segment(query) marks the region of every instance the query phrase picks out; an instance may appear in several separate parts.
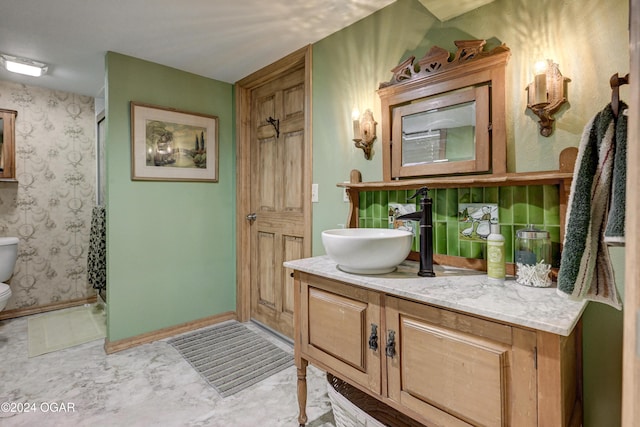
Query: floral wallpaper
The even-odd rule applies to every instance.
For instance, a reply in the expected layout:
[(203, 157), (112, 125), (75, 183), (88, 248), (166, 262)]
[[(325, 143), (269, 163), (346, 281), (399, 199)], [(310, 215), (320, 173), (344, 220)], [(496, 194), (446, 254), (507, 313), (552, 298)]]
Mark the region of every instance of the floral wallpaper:
[(0, 183), (0, 236), (14, 236), (19, 238), (18, 257), (13, 277), (8, 281), (13, 293), (5, 310), (28, 308), (93, 296), (95, 292), (87, 282), (87, 253), (92, 209), (95, 204), (96, 159), (94, 98), (0, 80), (0, 108), (18, 110), (16, 125), (16, 174), (18, 183)]

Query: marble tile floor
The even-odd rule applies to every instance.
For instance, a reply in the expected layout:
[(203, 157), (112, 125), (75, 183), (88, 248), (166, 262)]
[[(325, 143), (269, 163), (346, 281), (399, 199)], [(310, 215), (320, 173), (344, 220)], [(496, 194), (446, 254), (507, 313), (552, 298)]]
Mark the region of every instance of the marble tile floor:
[[(0, 423), (1, 427), (38, 426), (123, 426), (264, 427), (297, 426), (296, 368), (291, 367), (230, 397), (222, 399), (179, 354), (165, 339), (109, 355), (104, 354), (102, 339), (71, 348), (31, 358), (27, 354), (27, 317), (0, 321)], [(324, 372), (309, 366), (308, 373), (308, 397), (307, 410), (309, 427), (326, 427), (335, 426), (327, 393)], [(249, 327), (291, 352), (292, 347), (249, 322)], [(28, 411), (20, 413), (8, 412), (5, 402), (14, 403), (9, 409)]]

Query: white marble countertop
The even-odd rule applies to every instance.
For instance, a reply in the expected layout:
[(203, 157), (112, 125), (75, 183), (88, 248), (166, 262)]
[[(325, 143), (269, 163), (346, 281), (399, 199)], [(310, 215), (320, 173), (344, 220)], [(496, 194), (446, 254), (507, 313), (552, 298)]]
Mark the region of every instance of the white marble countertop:
[(547, 288), (536, 288), (518, 285), (513, 278), (509, 278), (503, 283), (490, 283), (484, 272), (436, 266), (436, 278), (425, 278), (417, 276), (418, 264), (410, 261), (403, 262), (395, 272), (381, 275), (362, 275), (347, 273), (338, 269), (336, 263), (326, 255), (285, 262), (283, 266), (296, 270), (337, 280), (388, 294), (505, 322), (520, 326), (566, 336), (570, 334), (584, 311), (587, 302), (571, 300), (558, 294), (555, 287)]

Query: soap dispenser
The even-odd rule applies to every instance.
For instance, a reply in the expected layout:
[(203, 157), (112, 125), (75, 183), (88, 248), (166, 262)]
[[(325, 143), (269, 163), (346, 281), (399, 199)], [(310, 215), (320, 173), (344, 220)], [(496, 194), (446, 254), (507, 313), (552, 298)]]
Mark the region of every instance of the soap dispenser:
[(500, 225), (496, 223), (490, 225), (490, 233), (487, 237), (487, 273), (488, 277), (491, 282), (503, 282), (506, 276), (505, 265), (505, 240), (504, 236), (500, 234)]

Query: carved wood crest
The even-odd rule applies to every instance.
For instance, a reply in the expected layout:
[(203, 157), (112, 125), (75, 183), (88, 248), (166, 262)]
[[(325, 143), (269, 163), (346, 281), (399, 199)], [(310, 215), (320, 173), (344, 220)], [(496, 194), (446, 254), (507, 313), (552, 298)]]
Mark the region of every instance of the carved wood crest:
[(392, 79), (388, 82), (381, 83), (379, 87), (380, 89), (400, 83), (421, 78), (459, 67), (476, 60), (489, 57), (507, 52), (510, 53), (510, 49), (503, 44), (489, 51), (483, 51), (487, 40), (459, 40), (454, 42), (457, 47), (454, 57), (450, 61), (450, 52), (438, 46), (434, 46), (425, 54), (426, 55), (415, 64), (415, 56), (411, 56), (391, 70), (393, 74)]

